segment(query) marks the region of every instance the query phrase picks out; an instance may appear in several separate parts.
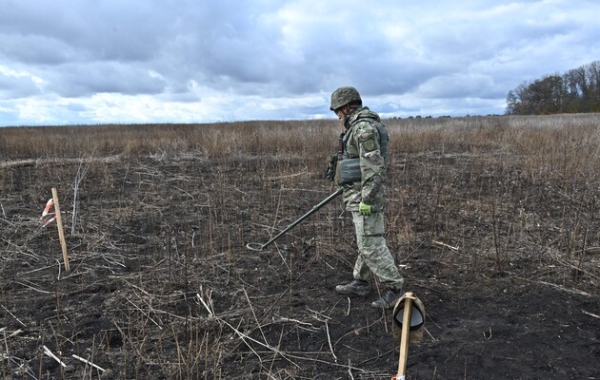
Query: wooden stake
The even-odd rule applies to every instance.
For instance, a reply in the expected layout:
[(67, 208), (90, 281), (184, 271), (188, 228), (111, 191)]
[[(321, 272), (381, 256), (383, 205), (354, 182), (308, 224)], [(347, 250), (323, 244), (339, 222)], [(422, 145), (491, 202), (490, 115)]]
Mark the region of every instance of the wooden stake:
[(70, 268), (68, 255), (66, 241), (65, 239), (61, 215), (57, 190), (56, 188), (52, 188), (52, 193), (54, 205), (54, 209), (56, 217), (56, 220), (59, 236), (64, 262), (65, 271), (69, 272)]
[(411, 292), (407, 292), (405, 296), (402, 327), (400, 352), (398, 372), (397, 376), (395, 378), (398, 380), (404, 380), (406, 375), (407, 360), (408, 354), (410, 327), (411, 320), (412, 316), (412, 302), (414, 298), (414, 294)]

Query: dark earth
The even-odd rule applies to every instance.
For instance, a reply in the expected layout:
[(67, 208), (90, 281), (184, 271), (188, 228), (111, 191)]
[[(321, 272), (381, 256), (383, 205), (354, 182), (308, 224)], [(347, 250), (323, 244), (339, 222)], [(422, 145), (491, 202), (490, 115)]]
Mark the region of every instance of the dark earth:
[[(1, 325), (2, 379), (391, 379), (398, 371), (399, 343), (392, 335), (391, 311), (371, 308), (378, 290), (365, 298), (338, 296), (333, 287), (350, 279), (355, 252), (352, 225), (338, 197), (260, 253), (245, 249), (247, 242), (264, 243), (336, 190), (301, 158), (255, 155), (215, 161), (197, 154), (141, 157), (108, 157), (87, 162), (40, 160), (6, 161), (0, 169)], [(407, 379), (600, 379), (600, 242), (597, 189), (582, 178), (567, 180), (527, 173), (518, 159), (508, 160), (491, 153), (478, 155), (432, 153), (417, 155), (396, 153), (390, 166), (388, 183), (387, 238), (406, 283), (406, 290), (415, 293), (426, 307), (426, 327), (421, 344), (410, 346)], [(58, 190), (71, 270), (65, 271), (56, 224), (43, 228), (39, 218), (54, 186)]]

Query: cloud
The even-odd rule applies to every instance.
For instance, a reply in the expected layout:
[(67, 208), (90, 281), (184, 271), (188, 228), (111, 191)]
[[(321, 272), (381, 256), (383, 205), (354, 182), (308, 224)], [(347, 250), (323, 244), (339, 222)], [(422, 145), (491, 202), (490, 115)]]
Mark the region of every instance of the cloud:
[(40, 94), (39, 84), (43, 81), (39, 78), (34, 76), (24, 71), (16, 71), (0, 66), (0, 99), (17, 99), (30, 96), (34, 96)]
[(46, 76), (48, 83), (45, 88), (50, 88), (52, 92), (68, 98), (90, 96), (100, 93), (116, 93), (128, 95), (145, 94), (162, 94), (166, 84), (162, 77), (152, 74), (152, 71), (133, 65), (126, 65), (120, 62), (99, 62), (91, 63), (86, 65), (68, 64), (53, 68)]
[[(334, 117), (328, 110), (329, 94), (338, 86), (354, 84), (374, 108), (389, 116), (491, 114), (504, 112), (506, 94), (524, 81), (566, 71), (597, 60), (600, 55), (600, 27), (596, 20), (600, 4), (583, 0), (480, 1), (456, 3), (427, 0), (415, 3), (380, 0), (375, 8), (357, 0), (301, 0), (279, 1), (271, 0), (200, 2), (194, 0), (126, 2), (118, 0), (89, 0), (23, 1), (5, 0), (0, 17), (0, 81), (0, 108), (0, 125), (12, 124), (16, 118), (23, 123), (82, 122), (107, 122), (196, 121), (311, 118)], [(38, 107), (46, 111), (39, 117), (28, 110)]]
[(76, 54), (73, 48), (61, 41), (41, 35), (18, 35), (0, 34), (0, 38), (4, 41), (0, 48), (0, 55), (13, 61), (33, 65), (37, 64), (48, 65), (60, 64), (72, 60)]
[(506, 95), (503, 89), (495, 84), (490, 76), (474, 74), (473, 75), (463, 74), (454, 74), (452, 75), (438, 76), (432, 78), (420, 86), (416, 93), (420, 98), (431, 99), (437, 99), (441, 98), (450, 100), (468, 98), (493, 99)]

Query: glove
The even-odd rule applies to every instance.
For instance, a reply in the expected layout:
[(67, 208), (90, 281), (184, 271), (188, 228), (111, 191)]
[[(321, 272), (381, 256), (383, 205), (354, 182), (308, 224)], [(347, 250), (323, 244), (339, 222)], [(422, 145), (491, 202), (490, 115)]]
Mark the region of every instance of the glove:
[(359, 211), (361, 215), (366, 216), (370, 215), (372, 212), (372, 206), (365, 203), (361, 201), (359, 205)]

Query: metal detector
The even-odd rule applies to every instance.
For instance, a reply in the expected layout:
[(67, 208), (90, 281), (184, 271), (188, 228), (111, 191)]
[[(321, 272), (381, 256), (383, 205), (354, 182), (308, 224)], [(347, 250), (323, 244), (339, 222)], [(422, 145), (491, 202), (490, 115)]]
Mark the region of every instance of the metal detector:
[(340, 187), (337, 191), (329, 196), (318, 204), (314, 206), (311, 210), (292, 223), (278, 234), (267, 242), (263, 244), (259, 243), (247, 243), (246, 248), (253, 251), (262, 251), (268, 246), (279, 238), (298, 224), (311, 215), (317, 211), (323, 206), (328, 203), (336, 197), (342, 193), (343, 189)]

